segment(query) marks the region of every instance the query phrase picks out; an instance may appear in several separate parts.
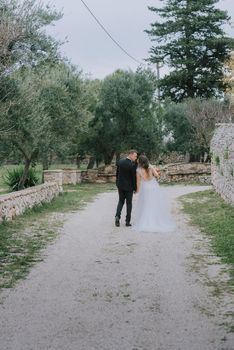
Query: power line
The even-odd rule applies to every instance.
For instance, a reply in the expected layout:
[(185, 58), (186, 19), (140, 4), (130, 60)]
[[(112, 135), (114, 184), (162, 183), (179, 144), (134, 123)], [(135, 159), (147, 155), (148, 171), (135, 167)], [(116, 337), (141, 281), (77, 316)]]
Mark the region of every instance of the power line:
[(81, 1), (98, 24), (104, 31), (113, 42), (129, 57), (137, 63), (141, 65), (143, 63), (136, 59), (123, 48), (113, 37), (107, 30), (104, 26), (98, 19), (88, 6), (83, 0), (81, 0)]

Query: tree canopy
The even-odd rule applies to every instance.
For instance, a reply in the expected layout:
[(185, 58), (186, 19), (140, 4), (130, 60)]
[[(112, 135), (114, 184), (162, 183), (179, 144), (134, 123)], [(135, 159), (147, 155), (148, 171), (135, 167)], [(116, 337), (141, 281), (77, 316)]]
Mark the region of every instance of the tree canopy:
[(156, 80), (151, 71), (147, 70), (138, 69), (136, 73), (129, 71), (118, 70), (110, 76), (106, 77), (102, 83), (100, 91), (99, 100), (94, 118), (90, 123), (90, 132), (85, 142), (89, 150), (96, 156), (102, 156), (106, 164), (110, 163), (115, 153), (119, 153), (130, 148), (135, 148), (142, 152), (151, 154), (160, 152), (161, 142), (162, 138), (160, 120), (156, 112), (155, 103), (155, 92)]
[(227, 23), (230, 19), (226, 11), (221, 10), (216, 7), (218, 0), (163, 0), (165, 4), (161, 8), (151, 7), (148, 8), (157, 15), (159, 19), (151, 25), (151, 29), (146, 31), (149, 35), (153, 43), (150, 52), (149, 61), (153, 63), (163, 63), (168, 65), (171, 69), (170, 73), (160, 80), (159, 85), (161, 92), (162, 98), (168, 97), (175, 101), (180, 101), (186, 98), (192, 98), (196, 97), (209, 98), (213, 96), (220, 96), (227, 89), (227, 84), (224, 79), (224, 63), (229, 60), (231, 49), (233, 48), (234, 40), (226, 36), (223, 29), (223, 25)]

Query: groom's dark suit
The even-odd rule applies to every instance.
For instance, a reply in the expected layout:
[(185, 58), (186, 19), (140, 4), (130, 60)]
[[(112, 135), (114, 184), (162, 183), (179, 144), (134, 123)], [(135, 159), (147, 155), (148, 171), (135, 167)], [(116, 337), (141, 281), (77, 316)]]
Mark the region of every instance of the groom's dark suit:
[(126, 198), (127, 212), (126, 219), (126, 223), (130, 223), (131, 217), (133, 192), (136, 191), (136, 164), (133, 162), (128, 158), (119, 161), (117, 165), (116, 182), (116, 184), (118, 188), (119, 196), (119, 200), (116, 213), (116, 218), (117, 216), (120, 220), (121, 214), (121, 212)]

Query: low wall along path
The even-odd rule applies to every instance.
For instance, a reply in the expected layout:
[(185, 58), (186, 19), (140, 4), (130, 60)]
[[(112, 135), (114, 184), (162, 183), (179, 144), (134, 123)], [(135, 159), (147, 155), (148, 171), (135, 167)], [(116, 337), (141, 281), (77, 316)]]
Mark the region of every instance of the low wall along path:
[(50, 182), (23, 190), (3, 195), (0, 196), (0, 224), (4, 220), (12, 220), (15, 216), (20, 215), (28, 209), (45, 202), (49, 202), (58, 195), (61, 189), (57, 182)]

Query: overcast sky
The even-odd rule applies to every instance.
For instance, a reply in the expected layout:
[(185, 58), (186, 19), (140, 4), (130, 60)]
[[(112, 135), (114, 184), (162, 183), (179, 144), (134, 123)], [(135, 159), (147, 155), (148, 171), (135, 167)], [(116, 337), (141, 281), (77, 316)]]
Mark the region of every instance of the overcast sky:
[[(74, 64), (78, 65), (85, 72), (91, 74), (92, 78), (103, 78), (118, 68), (126, 69), (129, 68), (135, 70), (137, 66), (135, 62), (121, 51), (98, 25), (84, 6), (80, 0), (44, 0), (45, 3), (49, 3), (55, 5), (56, 9), (61, 10), (64, 15), (62, 19), (56, 23), (54, 27), (48, 30), (55, 38), (63, 40), (67, 38), (68, 42), (63, 45), (62, 52)], [(162, 2), (157, 0), (85, 0), (86, 3), (115, 39), (133, 56), (140, 61), (148, 57), (148, 53), (151, 43), (147, 34), (143, 31), (150, 28), (150, 23), (155, 22), (155, 14), (148, 10), (147, 5), (157, 6), (161, 6)], [(234, 22), (234, 0), (219, 0), (219, 8), (227, 10)], [(234, 27), (227, 25), (225, 29), (228, 34), (234, 37)], [(162, 74), (167, 70), (163, 67)]]

